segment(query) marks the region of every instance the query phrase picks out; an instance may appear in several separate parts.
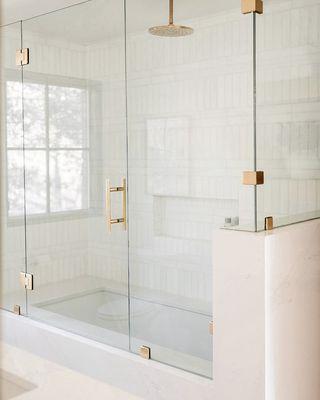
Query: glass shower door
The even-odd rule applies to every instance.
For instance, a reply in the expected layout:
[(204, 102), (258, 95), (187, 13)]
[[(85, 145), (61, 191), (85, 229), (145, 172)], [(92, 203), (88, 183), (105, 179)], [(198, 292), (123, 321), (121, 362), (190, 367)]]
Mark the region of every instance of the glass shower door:
[[(224, 227), (255, 230), (254, 193), (252, 187), (242, 185), (242, 171), (254, 170), (254, 141), (252, 113), (253, 104), (252, 17), (242, 15), (239, 1), (211, 2), (201, 0), (193, 4), (180, 0), (174, 1), (174, 20), (179, 25), (193, 28), (193, 35), (179, 36), (192, 32), (187, 28), (158, 28), (168, 23), (168, 0), (154, 2), (127, 0), (127, 15), (129, 183), (130, 246), (129, 250), (131, 351), (161, 362), (212, 378), (213, 340), (212, 331), (212, 230)], [(171, 34), (175, 37), (153, 36), (148, 30), (153, 26), (152, 33)]]
[(21, 65), (17, 65), (16, 54), (21, 48), (21, 23), (14, 23), (0, 28), (0, 60), (1, 108), (0, 112), (1, 118), (1, 176), (0, 181), (1, 229), (0, 236), (1, 242), (0, 246), (1, 250), (1, 284), (0, 291), (2, 308), (17, 313), (26, 313), (26, 296), (20, 280), (21, 274), (26, 272), (25, 245), (26, 238), (25, 233), (24, 159), (23, 114), (23, 102), (22, 69)]
[(124, 27), (124, 4), (117, 0), (95, 0), (28, 20), (23, 22), (23, 47), (30, 49), (30, 63), (24, 67), (24, 108), (26, 171), (26, 192), (28, 269), (34, 276), (34, 290), (28, 292), (28, 315), (62, 328), (117, 347), (128, 349), (128, 249), (126, 225), (126, 177), (127, 173), (126, 140), (125, 52)]

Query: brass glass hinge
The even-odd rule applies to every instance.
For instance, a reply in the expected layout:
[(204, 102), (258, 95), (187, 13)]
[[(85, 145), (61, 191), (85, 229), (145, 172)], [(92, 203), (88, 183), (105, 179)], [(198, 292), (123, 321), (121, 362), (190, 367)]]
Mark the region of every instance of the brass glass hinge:
[(244, 171), (243, 173), (243, 177), (242, 181), (244, 185), (260, 185), (264, 184), (264, 171)]
[(271, 216), (267, 217), (265, 219), (265, 230), (273, 230), (274, 226), (273, 217)]
[(21, 286), (25, 289), (30, 290), (34, 290), (34, 283), (33, 274), (30, 273), (20, 272), (20, 278)]
[(28, 65), (30, 60), (29, 54), (30, 54), (29, 48), (26, 48), (22, 49), (18, 49), (16, 52), (16, 66), (21, 66)]
[(212, 320), (209, 324), (209, 331), (210, 335), (213, 335), (214, 333), (214, 323)]
[(139, 349), (139, 352), (140, 356), (144, 358), (145, 359), (150, 359), (151, 357), (151, 349), (149, 347), (145, 346), (141, 346)]
[(244, 14), (253, 13), (263, 14), (263, 1), (261, 0), (242, 0), (241, 8), (241, 12)]
[(14, 307), (13, 312), (17, 315), (21, 315), (21, 306), (19, 305), (14, 305)]

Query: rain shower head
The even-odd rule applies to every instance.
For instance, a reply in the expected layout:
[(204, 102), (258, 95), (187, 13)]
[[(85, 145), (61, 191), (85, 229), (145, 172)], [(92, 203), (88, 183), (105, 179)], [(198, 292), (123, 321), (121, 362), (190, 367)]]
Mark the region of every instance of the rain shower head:
[(180, 37), (189, 35), (193, 33), (193, 29), (190, 27), (178, 25), (170, 24), (169, 25), (157, 26), (149, 28), (149, 33), (156, 36), (169, 37)]
[(173, 22), (173, 0), (169, 0), (169, 23), (168, 25), (156, 26), (149, 28), (149, 33), (156, 36), (169, 37), (180, 37), (189, 35), (193, 33), (194, 32), (193, 28), (185, 26), (179, 25), (175, 25)]

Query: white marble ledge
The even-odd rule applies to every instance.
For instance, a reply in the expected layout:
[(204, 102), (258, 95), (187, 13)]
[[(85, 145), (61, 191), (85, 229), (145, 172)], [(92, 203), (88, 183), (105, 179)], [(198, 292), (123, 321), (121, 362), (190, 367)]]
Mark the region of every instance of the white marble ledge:
[(99, 381), (56, 364), (15, 347), (2, 343), (0, 344), (1, 353), (1, 368), (5, 371), (33, 384), (36, 388), (18, 396), (17, 400), (77, 400), (86, 400), (91, 399), (100, 400), (137, 400), (142, 398), (128, 393), (120, 389)]

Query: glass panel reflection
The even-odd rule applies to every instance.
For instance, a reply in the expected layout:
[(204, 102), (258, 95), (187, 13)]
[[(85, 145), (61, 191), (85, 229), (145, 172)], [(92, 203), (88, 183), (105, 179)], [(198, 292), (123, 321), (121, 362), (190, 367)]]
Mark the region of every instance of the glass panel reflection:
[(55, 86), (50, 85), (48, 89), (49, 93), (49, 138), (51, 147), (82, 147), (87, 145), (87, 90), (84, 88), (71, 87)]
[(87, 166), (88, 165), (87, 152), (75, 150), (62, 150), (60, 151), (51, 151), (49, 163), (50, 167), (50, 206), (52, 211), (65, 211), (85, 209), (88, 207)]
[[(6, 82), (5, 100), (6, 108), (6, 121), (7, 143), (7, 147), (13, 147), (22, 149), (22, 89), (22, 82), (18, 80), (14, 81), (10, 80)], [(18, 74), (15, 78), (19, 79)]]
[(28, 184), (26, 187), (26, 209), (28, 215), (35, 214), (46, 213), (47, 207), (47, 200), (46, 181), (47, 177), (46, 168), (47, 170), (46, 161), (46, 155), (45, 151), (39, 150), (25, 150), (25, 161), (26, 181)]
[(7, 154), (8, 182), (8, 216), (22, 216), (24, 213), (24, 169), (23, 152), (20, 148), (20, 150), (8, 150)]
[(39, 148), (37, 147), (43, 148), (46, 144), (46, 108), (45, 85), (36, 83), (24, 83), (23, 89), (24, 105), (24, 126), (25, 136), (24, 144), (25, 148)]

